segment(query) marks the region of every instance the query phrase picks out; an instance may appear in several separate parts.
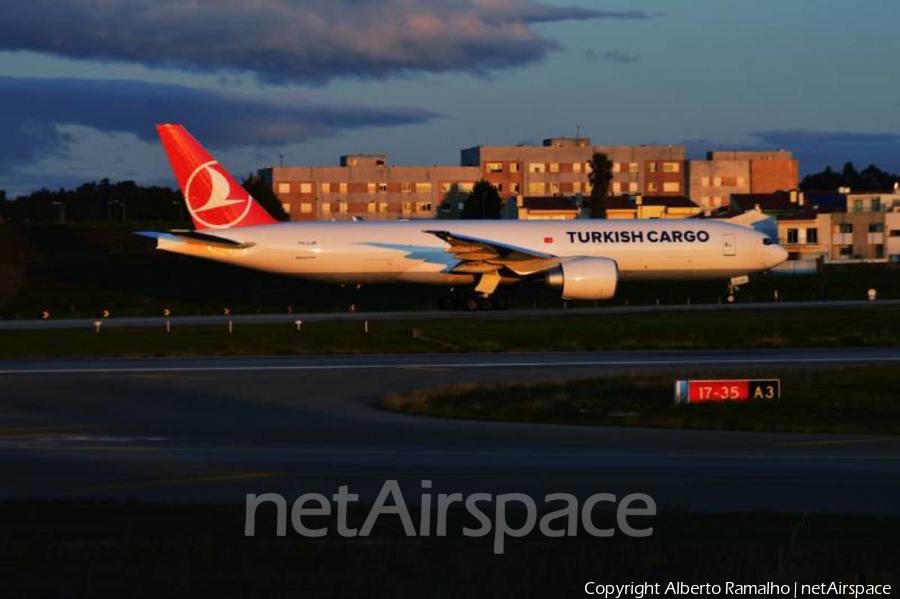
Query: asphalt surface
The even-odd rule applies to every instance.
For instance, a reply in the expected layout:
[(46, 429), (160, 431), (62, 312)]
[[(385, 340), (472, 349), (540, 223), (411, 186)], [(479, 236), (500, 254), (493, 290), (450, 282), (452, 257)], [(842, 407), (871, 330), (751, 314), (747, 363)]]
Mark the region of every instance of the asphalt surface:
[(603, 428), (436, 420), (388, 413), (376, 408), (384, 394), (462, 382), (510, 381), (597, 376), (606, 373), (665, 371), (686, 375), (696, 368), (719, 368), (725, 376), (739, 366), (791, 365), (824, 368), (838, 364), (900, 362), (900, 349), (771, 350), (400, 356), (317, 356), (282, 358), (215, 358), (0, 362), (0, 499), (101, 498), (194, 502), (242, 503), (247, 493), (279, 492), (290, 501), (307, 492), (335, 493), (343, 484), (369, 502), (387, 479), (399, 479), (409, 504), (417, 504), (422, 480), (434, 481), (430, 493), (525, 492), (540, 500), (545, 494), (649, 493), (661, 510), (776, 510), (897, 515), (900, 511), (900, 437), (885, 435), (811, 435)]
[(900, 306), (900, 300), (888, 300), (866, 301), (847, 300), (823, 302), (772, 302), (725, 304), (693, 304), (634, 306), (610, 306), (586, 308), (529, 310), (525, 309), (469, 312), (463, 311), (409, 311), (348, 313), (244, 314), (191, 316), (115, 317), (105, 318), (0, 320), (0, 330), (37, 330), (94, 328), (96, 322), (101, 321), (103, 327), (164, 327), (167, 319), (172, 326), (199, 325), (219, 325), (231, 320), (235, 324), (255, 324), (309, 322), (348, 321), (365, 321), (489, 319), (546, 318), (579, 315), (609, 315), (672, 312), (704, 312), (724, 310), (739, 311), (824, 308), (833, 309), (859, 309), (869, 307)]

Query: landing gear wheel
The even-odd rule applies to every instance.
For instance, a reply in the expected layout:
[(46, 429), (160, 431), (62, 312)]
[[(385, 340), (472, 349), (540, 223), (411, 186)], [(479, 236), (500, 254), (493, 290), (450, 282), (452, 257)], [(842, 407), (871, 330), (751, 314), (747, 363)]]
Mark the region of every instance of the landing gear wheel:
[(480, 302), (475, 298), (471, 298), (466, 301), (465, 308), (470, 311), (474, 311), (478, 310), (480, 306)]
[(728, 293), (725, 298), (726, 303), (731, 304), (732, 304), (736, 303), (737, 299), (734, 293)]

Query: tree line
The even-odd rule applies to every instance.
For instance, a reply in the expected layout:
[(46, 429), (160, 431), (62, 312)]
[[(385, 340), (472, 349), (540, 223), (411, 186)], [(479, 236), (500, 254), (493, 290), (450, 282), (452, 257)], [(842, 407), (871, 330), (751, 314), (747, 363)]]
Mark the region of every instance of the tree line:
[(874, 192), (892, 190), (897, 182), (900, 182), (900, 175), (885, 171), (874, 165), (870, 165), (861, 171), (857, 171), (852, 162), (847, 162), (840, 172), (832, 170), (830, 166), (819, 172), (807, 175), (803, 179), (800, 186), (803, 191), (831, 191), (835, 192), (842, 187), (848, 187), (855, 192)]

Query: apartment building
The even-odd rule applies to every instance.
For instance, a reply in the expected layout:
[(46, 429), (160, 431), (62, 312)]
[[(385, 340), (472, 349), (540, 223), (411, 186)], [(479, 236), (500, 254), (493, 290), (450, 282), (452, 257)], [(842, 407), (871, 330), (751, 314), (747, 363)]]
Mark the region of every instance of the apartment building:
[(708, 152), (706, 160), (690, 160), (687, 164), (688, 195), (705, 209), (713, 209), (728, 206), (733, 195), (766, 194), (797, 189), (799, 185), (799, 164), (790, 151), (779, 150), (775, 151), (718, 151)]
[(594, 146), (589, 138), (547, 138), (541, 146), (477, 146), (461, 150), (461, 165), (479, 169), (479, 176), (495, 185), (504, 197), (522, 195), (533, 197), (589, 195), (591, 191), (589, 180), (591, 158), (595, 152), (604, 152), (613, 163), (613, 177), (609, 191), (611, 195), (628, 194), (642, 194), (679, 196), (685, 193), (684, 165), (685, 151), (683, 146)]
[(354, 154), (341, 156), (339, 166), (300, 166), (268, 167), (259, 171), (259, 175), (269, 182), (292, 220), (344, 220), (356, 217), (372, 220), (420, 219), (433, 218), (447, 192), (454, 188), (468, 194), (480, 176), (480, 169), (475, 167), (455, 166), (389, 166), (386, 156), (381, 154)]
[(684, 196), (646, 196), (638, 194), (634, 196), (613, 196), (607, 199), (607, 218), (612, 219), (649, 219), (686, 218), (698, 215), (703, 210), (688, 198)]

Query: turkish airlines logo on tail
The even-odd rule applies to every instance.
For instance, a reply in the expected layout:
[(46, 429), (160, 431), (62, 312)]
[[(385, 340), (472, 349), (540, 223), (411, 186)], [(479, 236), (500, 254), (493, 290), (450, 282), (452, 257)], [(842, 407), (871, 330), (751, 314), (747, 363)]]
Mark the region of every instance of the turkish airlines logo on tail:
[(196, 222), (208, 228), (225, 228), (236, 225), (247, 216), (252, 205), (252, 199), (242, 187), (233, 188), (225, 171), (216, 161), (210, 161), (197, 167), (187, 180), (185, 187), (186, 203), (189, 211)]

